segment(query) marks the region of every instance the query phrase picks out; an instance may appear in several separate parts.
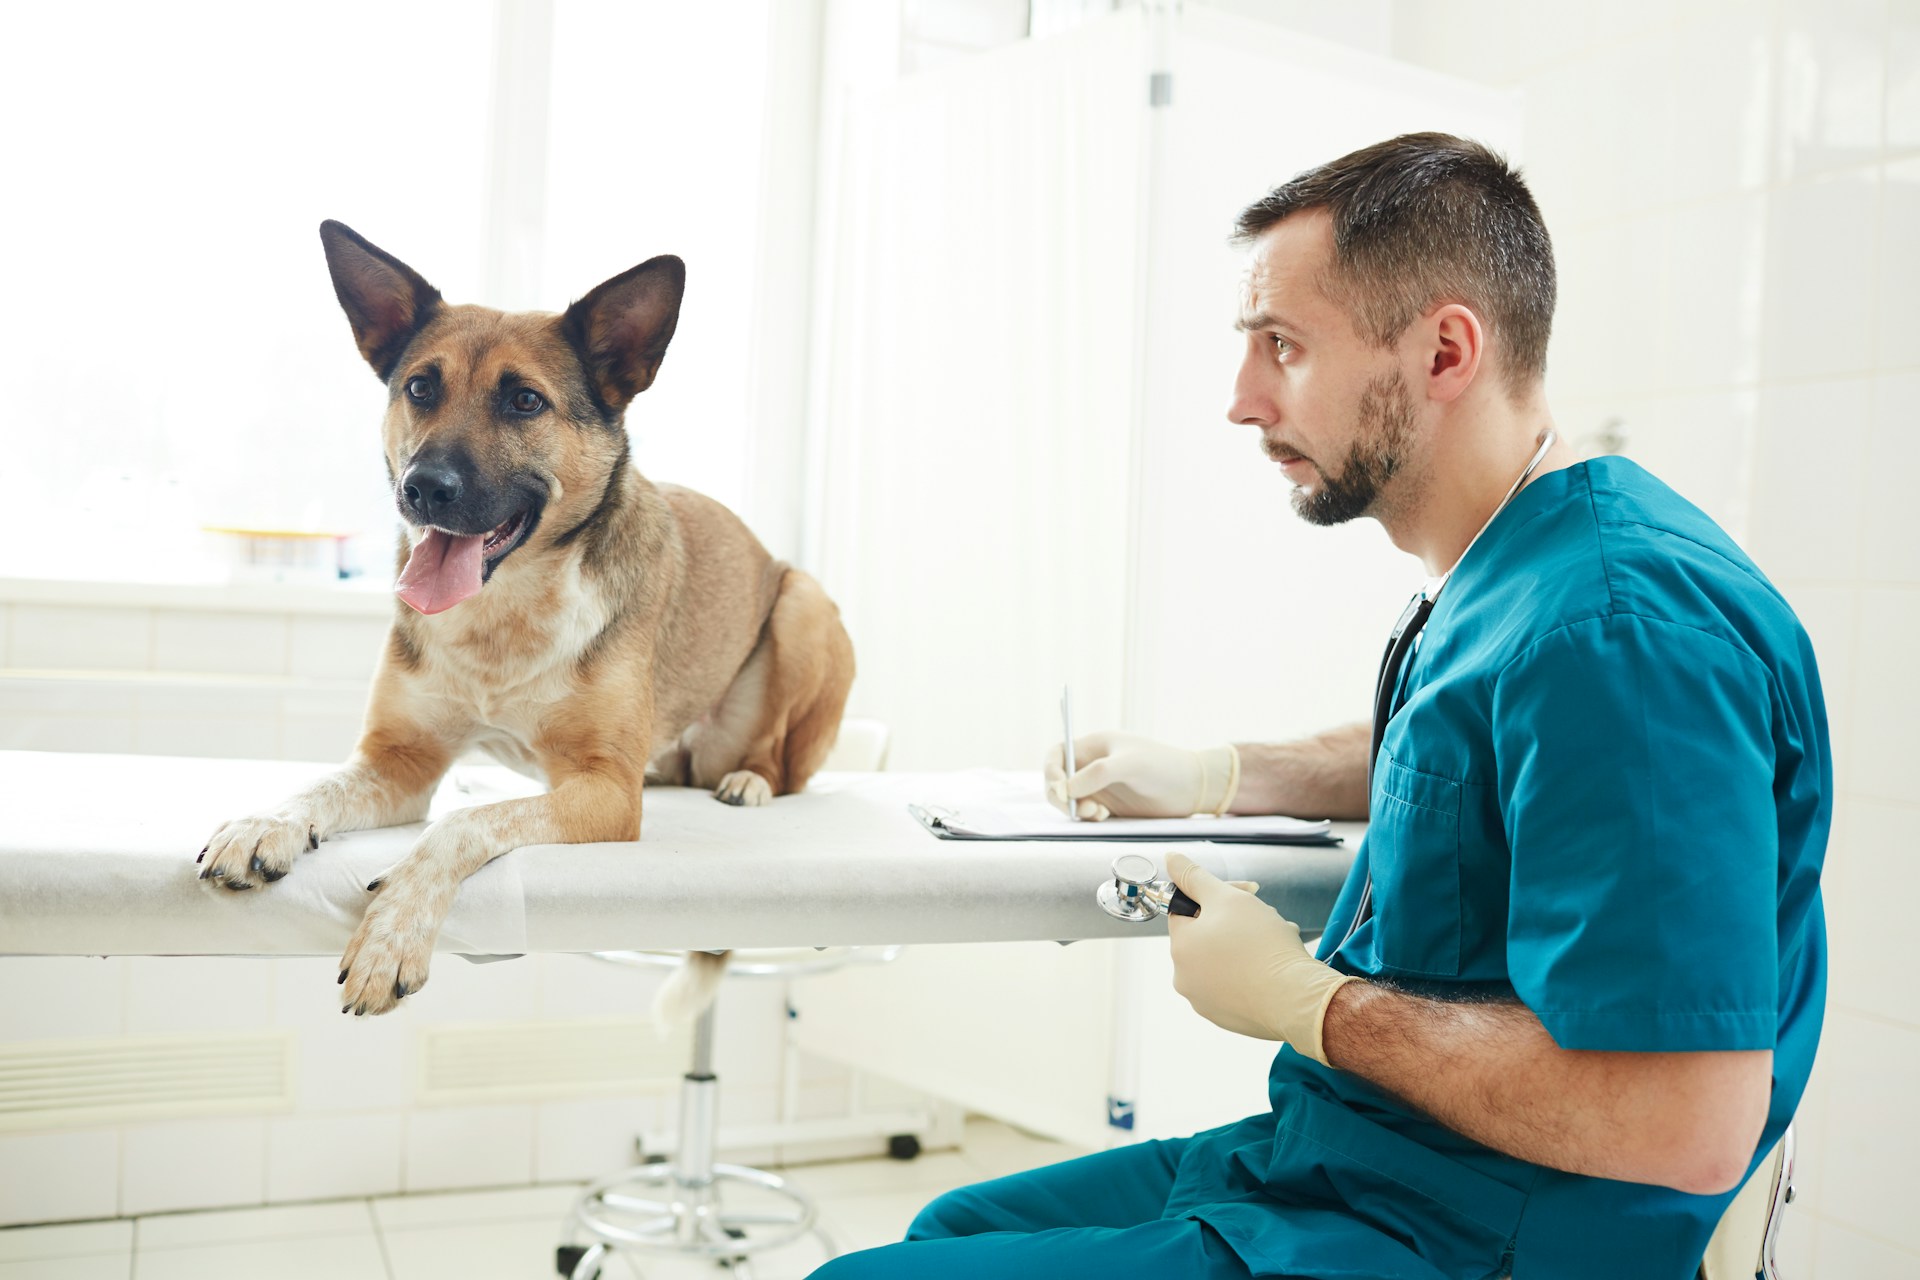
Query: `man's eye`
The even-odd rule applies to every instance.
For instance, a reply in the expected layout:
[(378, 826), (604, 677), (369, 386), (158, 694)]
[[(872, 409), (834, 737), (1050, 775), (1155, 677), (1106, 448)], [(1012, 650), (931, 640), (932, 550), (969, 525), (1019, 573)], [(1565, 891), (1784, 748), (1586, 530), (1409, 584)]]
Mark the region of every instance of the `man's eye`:
[(1273, 346), (1276, 358), (1282, 358), (1293, 349), (1293, 345), (1286, 339), (1277, 335), (1270, 335), (1270, 340)]
[(513, 395), (509, 402), (511, 408), (516, 414), (531, 415), (538, 412), (545, 407), (545, 401), (538, 393), (528, 389), (522, 389)]
[(409, 379), (406, 385), (407, 394), (415, 401), (424, 402), (430, 399), (432, 395), (433, 387), (431, 380), (423, 376), (416, 376)]

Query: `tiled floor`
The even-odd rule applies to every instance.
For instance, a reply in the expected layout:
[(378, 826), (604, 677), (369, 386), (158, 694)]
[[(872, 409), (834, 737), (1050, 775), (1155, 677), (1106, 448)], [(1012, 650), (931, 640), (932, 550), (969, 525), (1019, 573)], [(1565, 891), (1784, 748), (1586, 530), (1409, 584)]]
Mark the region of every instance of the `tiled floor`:
[[(579, 1188), (556, 1186), (338, 1201), (254, 1209), (153, 1215), (131, 1219), (0, 1230), (0, 1280), (346, 1280), (543, 1280), (552, 1276), (561, 1223)], [(789, 1178), (820, 1203), (823, 1223), (844, 1252), (897, 1240), (925, 1202), (945, 1190), (1081, 1154), (1075, 1149), (1028, 1136), (990, 1120), (969, 1121), (962, 1150), (924, 1154), (910, 1163), (879, 1159), (794, 1167)], [(817, 1246), (805, 1241), (755, 1261), (754, 1280), (800, 1280), (824, 1258)], [(649, 1261), (637, 1267), (618, 1261), (605, 1272), (609, 1280), (691, 1280), (729, 1274), (709, 1265)]]

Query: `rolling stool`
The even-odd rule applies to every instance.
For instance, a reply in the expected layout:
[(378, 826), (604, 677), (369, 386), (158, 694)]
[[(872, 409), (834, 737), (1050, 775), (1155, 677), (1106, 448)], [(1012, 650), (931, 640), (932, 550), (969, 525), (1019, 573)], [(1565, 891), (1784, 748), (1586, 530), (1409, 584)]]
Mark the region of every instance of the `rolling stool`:
[[(817, 1208), (811, 1199), (775, 1173), (714, 1161), (718, 1127), (718, 1081), (713, 1071), (713, 1033), (717, 999), (696, 1020), (693, 1059), (683, 1081), (675, 1160), (638, 1165), (590, 1184), (570, 1210), (565, 1231), (572, 1242), (556, 1249), (556, 1270), (571, 1280), (597, 1280), (610, 1254), (624, 1250), (685, 1258), (704, 1258), (740, 1277), (749, 1277), (752, 1255), (790, 1245), (811, 1234), (823, 1246), (827, 1260), (838, 1255), (837, 1245), (817, 1223)], [(891, 962), (902, 950), (901, 946), (737, 951), (726, 976), (783, 979), (821, 974), (853, 964)], [(828, 769), (871, 771), (884, 767), (889, 735), (882, 722), (852, 719), (843, 722)], [(678, 967), (683, 961), (681, 952), (624, 951), (592, 953), (599, 960), (637, 967)], [(757, 1203), (730, 1208), (725, 1202), (723, 1187), (745, 1192)], [(904, 1159), (918, 1152), (895, 1138), (891, 1154)]]
[[(556, 1271), (570, 1280), (597, 1280), (610, 1253), (623, 1250), (709, 1260), (741, 1277), (749, 1276), (750, 1256), (815, 1236), (830, 1260), (839, 1248), (817, 1223), (817, 1208), (811, 1199), (775, 1173), (714, 1161), (718, 1122), (718, 1080), (712, 1069), (713, 1033), (717, 1000), (696, 1021), (693, 1059), (682, 1086), (676, 1159), (638, 1165), (590, 1184), (570, 1210), (566, 1230), (573, 1242), (556, 1249)], [(749, 951), (727, 968), (727, 976), (789, 978), (825, 973), (856, 963), (886, 963), (902, 951), (901, 946), (877, 948), (844, 947), (802, 952)], [(681, 963), (680, 952), (593, 952), (596, 959), (638, 967), (674, 967)], [(723, 1187), (749, 1189), (755, 1204), (732, 1209), (724, 1202)]]

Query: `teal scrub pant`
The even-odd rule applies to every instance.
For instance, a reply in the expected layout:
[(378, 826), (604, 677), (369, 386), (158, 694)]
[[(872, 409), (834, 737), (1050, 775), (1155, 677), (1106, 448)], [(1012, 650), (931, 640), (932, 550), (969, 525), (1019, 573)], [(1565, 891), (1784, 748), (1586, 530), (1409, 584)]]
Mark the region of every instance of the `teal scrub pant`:
[(1195, 1219), (1164, 1216), (1181, 1149), (1189, 1139), (1141, 1143), (954, 1190), (935, 1199), (913, 1221), (903, 1242), (841, 1256), (813, 1272), (811, 1280), (1098, 1280), (1117, 1280), (1124, 1277), (1181, 1277), (1185, 1280), (1247, 1280), (1252, 1272), (1212, 1229)]

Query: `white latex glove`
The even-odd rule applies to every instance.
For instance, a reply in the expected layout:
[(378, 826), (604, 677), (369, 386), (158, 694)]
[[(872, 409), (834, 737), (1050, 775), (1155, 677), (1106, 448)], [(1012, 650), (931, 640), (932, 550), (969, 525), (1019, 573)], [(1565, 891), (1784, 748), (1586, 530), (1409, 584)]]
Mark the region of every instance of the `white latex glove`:
[(1076, 771), (1070, 778), (1066, 775), (1064, 745), (1052, 746), (1045, 762), (1045, 790), (1048, 801), (1066, 813), (1075, 804), (1080, 818), (1098, 821), (1110, 816), (1131, 817), (1185, 818), (1197, 813), (1223, 813), (1232, 801), (1238, 782), (1237, 751), (1231, 744), (1201, 751), (1182, 749), (1134, 734), (1101, 731), (1074, 740)]
[(1235, 882), (1223, 882), (1179, 852), (1166, 857), (1167, 876), (1201, 908), (1198, 917), (1167, 915), (1175, 988), (1204, 1017), (1229, 1031), (1261, 1039), (1285, 1041), (1302, 1053), (1327, 1065), (1322, 1036), (1325, 1013), (1337, 989), (1354, 979), (1313, 958), (1303, 944), (1298, 927)]

